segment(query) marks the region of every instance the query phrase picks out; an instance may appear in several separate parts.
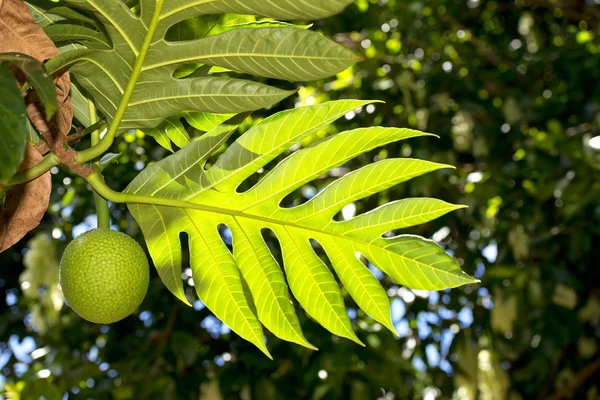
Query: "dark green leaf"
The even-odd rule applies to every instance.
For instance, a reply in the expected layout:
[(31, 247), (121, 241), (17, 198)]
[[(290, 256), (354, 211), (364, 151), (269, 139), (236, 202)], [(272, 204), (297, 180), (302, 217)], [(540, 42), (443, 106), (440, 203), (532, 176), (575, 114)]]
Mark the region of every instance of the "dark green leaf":
[(48, 120), (54, 115), (57, 109), (56, 89), (54, 83), (45, 70), (43, 63), (27, 55), (19, 53), (4, 53), (0, 55), (0, 62), (9, 63), (20, 69), (24, 73), (28, 83), (34, 88), (44, 107)]
[(6, 66), (0, 64), (0, 158), (2, 161), (0, 164), (0, 183), (6, 183), (15, 173), (22, 159), (24, 152), (29, 130), (28, 130), (25, 106), (20, 94), (16, 81)]

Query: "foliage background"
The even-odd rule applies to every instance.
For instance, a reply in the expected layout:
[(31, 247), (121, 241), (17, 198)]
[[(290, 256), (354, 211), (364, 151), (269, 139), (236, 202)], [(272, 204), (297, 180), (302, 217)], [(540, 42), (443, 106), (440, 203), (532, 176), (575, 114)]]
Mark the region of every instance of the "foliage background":
[[(109, 327), (84, 323), (64, 305), (55, 281), (59, 255), (71, 237), (95, 226), (93, 197), (82, 180), (54, 169), (52, 203), (42, 225), (14, 248), (0, 255), (0, 392), (4, 398), (69, 398), (294, 399), (444, 399), (565, 398), (597, 398), (600, 373), (600, 279), (594, 250), (600, 247), (600, 63), (600, 7), (595, 0), (441, 1), (359, 0), (340, 15), (314, 24), (313, 28), (364, 55), (364, 61), (332, 79), (306, 84), (296, 96), (273, 109), (255, 113), (254, 120), (287, 107), (343, 98), (381, 99), (386, 102), (349, 114), (335, 126), (340, 129), (372, 125), (414, 127), (441, 135), (439, 139), (414, 139), (371, 152), (368, 157), (408, 156), (457, 165), (457, 170), (430, 174), (369, 198), (344, 211), (350, 213), (373, 208), (386, 200), (425, 195), (470, 206), (412, 231), (441, 242), (481, 284), (442, 292), (414, 292), (383, 279), (391, 298), (393, 319), (401, 338), (396, 339), (347, 303), (358, 335), (367, 345), (366, 349), (332, 336), (308, 318), (300, 316), (307, 339), (321, 349), (317, 353), (267, 336), (275, 361), (269, 360), (222, 325), (197, 301), (191, 309), (176, 300), (163, 286), (154, 271), (149, 293), (137, 314)], [(124, 155), (106, 172), (109, 185), (121, 190), (146, 163), (167, 155), (151, 138), (127, 133), (114, 147)], [(141, 240), (138, 229), (124, 207), (112, 205), (113, 224)], [(302, 202), (333, 178), (324, 177), (314, 186), (299, 190), (289, 202)], [(346, 167), (354, 169), (368, 160), (357, 158)]]

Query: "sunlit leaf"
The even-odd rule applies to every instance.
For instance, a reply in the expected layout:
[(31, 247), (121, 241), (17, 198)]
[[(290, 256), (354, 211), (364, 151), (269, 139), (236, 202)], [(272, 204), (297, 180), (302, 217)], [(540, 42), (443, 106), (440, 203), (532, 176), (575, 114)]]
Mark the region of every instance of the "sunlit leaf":
[[(295, 152), (281, 162), (248, 191), (238, 192), (240, 184), (293, 145), (317, 130), (324, 128), (345, 114), (369, 103), (364, 101), (346, 100), (299, 108), (278, 113), (260, 122), (240, 137), (207, 170), (203, 166), (215, 150), (220, 148), (237, 128), (237, 124), (230, 121), (213, 129), (178, 152), (148, 167), (137, 176), (126, 189), (128, 194), (179, 200), (181, 206), (171, 207), (130, 202), (129, 208), (142, 229), (156, 268), (168, 288), (183, 301), (181, 233), (186, 233), (189, 241), (193, 277), (197, 293), (206, 306), (236, 332), (265, 351), (260, 322), (272, 332), (283, 339), (310, 347), (302, 333), (288, 294), (288, 287), (306, 312), (334, 334), (360, 342), (354, 333), (347, 315), (339, 285), (327, 266), (315, 252), (311, 240), (322, 246), (342, 283), (364, 311), (392, 330), (389, 301), (385, 292), (358, 255), (365, 258), (400, 283), (415, 289), (437, 290), (474, 282), (438, 244), (417, 236), (407, 235), (383, 238), (385, 232), (426, 222), (461, 207), (433, 199), (408, 199), (390, 203), (370, 212), (342, 222), (334, 221), (334, 216), (348, 204), (420, 175), (449, 166), (415, 159), (388, 159), (369, 164), (333, 182), (308, 202), (294, 208), (282, 208), (280, 203), (290, 193), (360, 154), (386, 144), (415, 137), (432, 135), (409, 129), (374, 127), (341, 132), (311, 146)], [(263, 230), (271, 230), (280, 242), (284, 262), (282, 267), (278, 265), (262, 237)], [(221, 238), (218, 227), (227, 226), (233, 238), (233, 255)], [(244, 292), (242, 278), (248, 284), (257, 312), (253, 313)]]

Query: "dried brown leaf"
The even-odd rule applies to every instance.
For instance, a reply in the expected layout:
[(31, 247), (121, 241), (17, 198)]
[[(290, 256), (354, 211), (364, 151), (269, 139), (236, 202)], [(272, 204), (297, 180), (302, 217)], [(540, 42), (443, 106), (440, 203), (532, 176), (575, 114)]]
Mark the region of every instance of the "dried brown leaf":
[(2, 41), (0, 41), (0, 52), (20, 52), (28, 55), (40, 61), (44, 61), (53, 57), (57, 56), (60, 52), (49, 38), (43, 31), (41, 27), (35, 23), (29, 12), (25, 3), (20, 0), (4, 0), (0, 5), (0, 37), (2, 37)]
[[(6, 194), (3, 207), (0, 211), (0, 252), (4, 251), (19, 241), (28, 232), (39, 225), (41, 219), (47, 209), (49, 203), (51, 190), (51, 177), (49, 171), (43, 175), (33, 180), (23, 184), (17, 185), (10, 189)], [(19, 168), (19, 171), (25, 170), (37, 164), (42, 160), (42, 155), (28, 142), (24, 159)]]
[[(24, 2), (20, 0), (0, 0), (0, 48), (0, 52), (18, 52), (26, 54), (42, 62), (61, 53), (51, 40), (43, 31), (41, 27), (35, 23)], [(58, 110), (54, 119), (55, 129), (51, 129), (43, 116), (36, 112), (29, 114), (30, 118), (40, 133), (52, 131), (64, 136), (70, 131), (73, 115), (72, 104), (69, 96), (70, 86), (70, 73), (66, 72), (56, 77)], [(35, 111), (28, 107), (28, 111)]]

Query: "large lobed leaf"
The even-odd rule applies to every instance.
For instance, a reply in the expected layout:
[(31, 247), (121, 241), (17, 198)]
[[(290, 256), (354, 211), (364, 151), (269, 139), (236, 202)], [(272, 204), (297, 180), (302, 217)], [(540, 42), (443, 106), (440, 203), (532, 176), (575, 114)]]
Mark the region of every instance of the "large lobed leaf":
[[(399, 283), (417, 289), (436, 290), (474, 282), (439, 245), (412, 234), (386, 238), (383, 233), (429, 221), (462, 207), (434, 199), (406, 199), (390, 203), (346, 221), (336, 222), (333, 217), (346, 205), (422, 174), (449, 166), (415, 159), (387, 159), (369, 164), (336, 180), (308, 202), (294, 208), (283, 208), (280, 204), (287, 195), (330, 170), (367, 151), (392, 142), (428, 134), (409, 129), (374, 127), (342, 132), (292, 154), (281, 162), (249, 190), (239, 194), (238, 188), (242, 182), (299, 141), (368, 101), (343, 100), (284, 111), (267, 118), (242, 135), (206, 170), (205, 163), (214, 151), (222, 146), (238, 125), (231, 121), (217, 127), (176, 153), (146, 168), (127, 186), (126, 193), (178, 200), (182, 207), (170, 207), (133, 203), (128, 206), (142, 229), (156, 268), (167, 287), (186, 303), (181, 276), (182, 264), (181, 233), (188, 234), (191, 267), (197, 293), (206, 306), (235, 331), (267, 353), (260, 322), (279, 338), (310, 347), (303, 335), (288, 292), (288, 288), (307, 313), (334, 334), (360, 342), (351, 328), (339, 286), (332, 272), (315, 252), (311, 240), (318, 242), (324, 249), (338, 278), (360, 307), (376, 320), (393, 330), (388, 299), (384, 290), (363, 262), (365, 258)], [(283, 272), (261, 236), (264, 229), (272, 231), (280, 243), (283, 255)], [(222, 224), (229, 228), (233, 241), (233, 254), (225, 245), (218, 231)], [(248, 286), (257, 311), (255, 315), (245, 294), (243, 280)]]
[[(140, 0), (140, 16), (136, 15), (126, 4), (118, 0), (69, 0), (65, 2), (81, 10), (67, 15), (64, 9), (47, 11), (51, 20), (45, 20), (45, 31), (57, 42), (74, 42), (84, 46), (63, 53), (48, 63), (48, 68), (53, 71), (69, 67), (83, 87), (96, 100), (98, 108), (110, 121), (115, 113), (131, 74), (134, 63), (141, 50), (153, 17), (158, 17), (158, 22), (139, 79), (120, 126), (121, 130), (160, 127), (158, 132), (151, 132), (161, 144), (177, 134), (170, 125), (161, 125), (165, 119), (173, 117), (177, 130), (183, 129), (177, 120), (182, 112), (189, 111), (211, 113), (237, 113), (254, 110), (275, 104), (293, 92), (250, 81), (206, 74), (209, 70), (178, 79), (178, 71), (190, 65), (214, 66), (258, 76), (290, 80), (312, 80), (333, 75), (352, 65), (358, 59), (352, 52), (317, 33), (280, 23), (229, 26), (220, 33), (202, 37), (212, 29), (193, 28), (192, 40), (176, 40), (189, 38), (189, 30), (180, 24), (192, 21), (197, 25), (212, 27), (214, 15), (225, 13), (249, 13), (266, 17), (290, 19), (308, 19), (325, 17), (338, 11), (352, 1), (346, 0), (324, 1), (310, 0), (237, 1), (231, 0), (167, 0)], [(61, 22), (55, 25), (51, 18)], [(36, 9), (30, 6), (34, 15)]]

